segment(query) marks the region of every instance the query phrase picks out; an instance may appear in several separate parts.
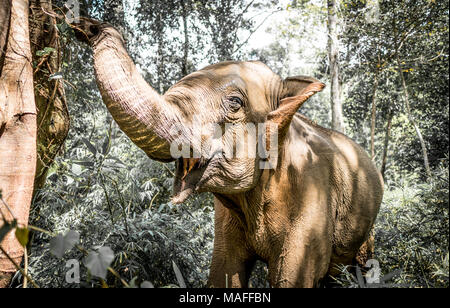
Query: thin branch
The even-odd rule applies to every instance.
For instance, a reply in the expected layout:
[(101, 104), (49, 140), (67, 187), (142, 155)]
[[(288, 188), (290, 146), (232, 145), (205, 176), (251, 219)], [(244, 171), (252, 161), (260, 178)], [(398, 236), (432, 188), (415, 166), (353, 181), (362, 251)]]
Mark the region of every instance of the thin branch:
[(24, 277), (26, 277), (35, 288), (39, 288), (39, 287), (29, 275), (14, 261), (4, 249), (0, 246), (0, 250), (8, 259), (14, 266), (17, 270), (19, 270)]
[(27, 288), (27, 283), (28, 281), (27, 277), (28, 271), (28, 255), (27, 248), (25, 245), (24, 250), (24, 272), (25, 274), (23, 284), (23, 288)]
[(166, 165), (167, 164), (162, 164), (165, 169), (173, 176), (175, 176), (174, 172), (171, 171)]
[[(3, 199), (4, 198), (0, 198), (0, 199), (5, 206), (6, 208), (9, 212), (14, 220), (15, 220), (15, 217), (11, 209)], [(2, 212), (2, 217), (4, 217), (3, 214)]]
[(237, 46), (235, 50), (231, 53), (233, 55), (243, 47), (250, 39), (257, 30), (266, 22), (268, 18), (277, 13), (282, 11), (283, 10), (279, 9), (275, 11), (274, 11), (267, 15), (264, 19), (249, 35), (244, 42)]

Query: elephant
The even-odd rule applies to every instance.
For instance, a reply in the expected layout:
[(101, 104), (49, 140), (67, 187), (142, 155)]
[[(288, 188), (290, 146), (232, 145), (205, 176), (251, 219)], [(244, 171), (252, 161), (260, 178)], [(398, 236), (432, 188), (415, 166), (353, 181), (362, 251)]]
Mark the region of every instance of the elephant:
[[(184, 77), (161, 96), (143, 79), (127, 52), (121, 34), (110, 24), (83, 17), (74, 27), (77, 38), (92, 46), (96, 81), (104, 103), (122, 131), (151, 159), (166, 163), (176, 161), (172, 203), (182, 203), (193, 193), (211, 192), (214, 196), (214, 246), (208, 283), (208, 287), (248, 287), (249, 276), (256, 261), (261, 260), (268, 265), (268, 279), (271, 287), (317, 287), (331, 275), (336, 275), (336, 264), (364, 263), (372, 255), (374, 243), (372, 232), (382, 199), (383, 191), (383, 179), (371, 160), (363, 149), (343, 134), (320, 126), (297, 112), (301, 105), (316, 93), (321, 91), (325, 85), (313, 77), (297, 76), (283, 79), (263, 63), (256, 61), (228, 61), (208, 66)], [(214, 153), (208, 156), (203, 156), (202, 145), (191, 140), (211, 140), (212, 129), (199, 129), (211, 125), (225, 129), (219, 139), (232, 148), (237, 148), (238, 138), (248, 149), (263, 148), (264, 155), (233, 157)], [(260, 138), (254, 142), (242, 141), (250, 132), (239, 135), (246, 124), (252, 124)], [(187, 145), (182, 156), (179, 149)]]

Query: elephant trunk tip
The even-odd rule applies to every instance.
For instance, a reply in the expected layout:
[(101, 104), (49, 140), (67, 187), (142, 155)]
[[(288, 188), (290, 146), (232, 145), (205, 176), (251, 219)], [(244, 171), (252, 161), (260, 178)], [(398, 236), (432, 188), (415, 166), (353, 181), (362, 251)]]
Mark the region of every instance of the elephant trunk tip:
[(74, 23), (70, 24), (75, 33), (76, 38), (80, 41), (90, 44), (93, 38), (97, 36), (101, 31), (101, 25), (104, 24), (100, 21), (93, 19), (82, 17), (80, 17), (78, 21)]
[(192, 194), (194, 190), (192, 187), (189, 187), (173, 195), (171, 199), (172, 204), (180, 204), (186, 201), (191, 194)]
[(182, 203), (186, 200), (188, 196), (178, 195), (177, 196), (173, 196), (171, 199), (171, 203), (177, 205)]

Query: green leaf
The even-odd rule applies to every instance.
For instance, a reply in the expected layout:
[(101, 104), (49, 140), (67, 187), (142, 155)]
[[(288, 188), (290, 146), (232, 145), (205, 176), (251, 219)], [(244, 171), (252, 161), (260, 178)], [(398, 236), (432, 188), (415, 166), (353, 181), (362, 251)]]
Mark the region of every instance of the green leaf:
[(58, 73), (51, 74), (48, 79), (48, 80), (52, 80), (61, 79), (63, 78), (63, 76), (62, 72), (56, 72)]
[(61, 33), (63, 33), (67, 31), (69, 27), (68, 27), (67, 23), (63, 22), (64, 23), (58, 24), (56, 25), (58, 29)]
[(28, 228), (16, 228), (15, 234), (17, 239), (22, 246), (24, 247), (28, 244), (29, 238), (29, 232)]
[(109, 137), (110, 136), (105, 137), (102, 147), (102, 154), (105, 155), (106, 155), (109, 150), (109, 146), (110, 142)]
[(123, 161), (118, 158), (113, 156), (109, 156), (108, 159), (110, 159), (114, 160), (122, 165), (126, 167), (126, 166)]
[(154, 288), (154, 286), (151, 282), (147, 281), (145, 281), (141, 283), (140, 288)]
[(94, 154), (94, 156), (96, 155), (97, 151), (97, 150), (93, 144), (88, 140), (85, 138), (81, 138), (82, 142), (86, 145), (90, 152)]
[(94, 162), (86, 161), (73, 161), (73, 163), (79, 165), (83, 166), (90, 167), (94, 166)]
[(173, 268), (176, 276), (176, 278), (181, 289), (182, 288), (186, 288), (186, 285), (183, 277), (181, 272), (178, 267), (174, 261), (172, 261)]
[(56, 173), (59, 167), (57, 163), (53, 163), (50, 167), (48, 172), (47, 173), (47, 178), (51, 178), (49, 177)]
[(69, 185), (73, 183), (74, 182), (74, 178), (68, 175), (66, 175), (67, 180), (66, 184)]
[(42, 50), (38, 50), (36, 53), (36, 55), (40, 57), (51, 54), (53, 52), (57, 50), (51, 47), (46, 47)]
[(71, 249), (79, 242), (80, 236), (78, 232), (70, 230), (70, 232), (69, 230), (65, 236), (64, 236), (60, 234), (50, 240), (50, 252), (54, 255), (59, 258), (62, 258), (65, 253), (69, 250)]
[(91, 251), (84, 261), (84, 264), (89, 270), (92, 275), (104, 279), (106, 279), (107, 270), (109, 266), (114, 259), (114, 253), (111, 248), (104, 246), (104, 247), (99, 248), (97, 252)]
[(137, 284), (136, 286), (137, 277), (135, 277), (133, 278), (132, 279), (128, 284), (130, 289), (131, 288), (138, 288)]
[(165, 207), (166, 207), (166, 203), (163, 203), (159, 206), (158, 211), (160, 214)]
[(72, 172), (76, 175), (79, 176), (82, 172), (81, 165), (77, 164), (73, 164), (71, 168)]

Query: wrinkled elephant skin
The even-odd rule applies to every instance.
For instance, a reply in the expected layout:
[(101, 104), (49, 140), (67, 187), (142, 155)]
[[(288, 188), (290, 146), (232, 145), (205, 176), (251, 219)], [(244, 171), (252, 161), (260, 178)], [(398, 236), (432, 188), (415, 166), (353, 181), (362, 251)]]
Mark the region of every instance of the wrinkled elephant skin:
[[(83, 18), (78, 27), (77, 36), (91, 45), (94, 51), (94, 64), (98, 86), (104, 101), (117, 123), (133, 142), (147, 153), (150, 158), (165, 162), (176, 161), (173, 202), (182, 204), (192, 193), (211, 192), (215, 195), (215, 235), (213, 256), (208, 285), (215, 287), (246, 287), (254, 262), (260, 259), (268, 264), (271, 287), (316, 287), (328, 275), (335, 274), (335, 264), (364, 263), (373, 250), (373, 237), (371, 231), (379, 209), (383, 192), (383, 180), (364, 150), (342, 134), (319, 126), (297, 112), (301, 105), (313, 95), (323, 89), (324, 84), (314, 78), (299, 76), (283, 80), (261, 62), (225, 62), (209, 66), (182, 79), (163, 95), (156, 93), (139, 74), (126, 51), (120, 35), (111, 25)], [(214, 131), (206, 128), (212, 124), (224, 129), (218, 139), (227, 147), (233, 149), (242, 146), (256, 151), (259, 155), (238, 157), (223, 155), (217, 152), (204, 155), (203, 140), (214, 140)], [(179, 147), (187, 144), (188, 157), (174, 154), (174, 142)], [(267, 156), (261, 156), (256, 148), (272, 149), (273, 144), (278, 146)], [(250, 143), (251, 130), (262, 137)], [(270, 168), (260, 166), (271, 158)], [(201, 142), (195, 142), (196, 135)]]

